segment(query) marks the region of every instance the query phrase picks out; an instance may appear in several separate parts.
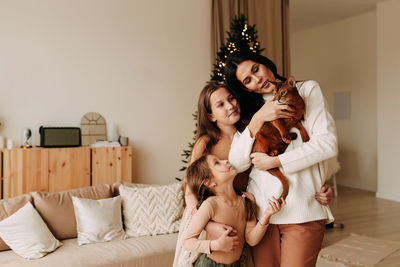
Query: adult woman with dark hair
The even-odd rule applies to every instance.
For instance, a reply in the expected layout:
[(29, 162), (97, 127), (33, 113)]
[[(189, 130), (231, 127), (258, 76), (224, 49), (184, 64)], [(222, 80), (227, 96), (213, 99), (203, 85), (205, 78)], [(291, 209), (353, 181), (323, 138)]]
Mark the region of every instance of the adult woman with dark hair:
[[(334, 122), (328, 111), (319, 85), (314, 81), (297, 82), (297, 87), (306, 105), (305, 114), (303, 123), (311, 140), (304, 144), (301, 138), (292, 141), (284, 154), (275, 157), (271, 157), (263, 153), (251, 153), (255, 135), (260, 128), (246, 128), (242, 133), (238, 133), (234, 136), (229, 155), (229, 162), (239, 171), (243, 171), (253, 165), (250, 175), (247, 191), (254, 195), (261, 214), (265, 208), (265, 200), (273, 196), (278, 197), (282, 191), (282, 186), (279, 181), (265, 170), (280, 167), (288, 178), (290, 187), (285, 206), (280, 213), (273, 216), (270, 221), (271, 225), (268, 229), (263, 239), (253, 250), (253, 257), (256, 267), (263, 266), (282, 266), (286, 267), (301, 266), (315, 266), (316, 260), (322, 244), (326, 222), (334, 219), (328, 207), (321, 205), (317, 200), (316, 194), (324, 183), (326, 178), (327, 165), (326, 160), (337, 155), (337, 141)], [(267, 58), (249, 51), (242, 51), (230, 56), (227, 61), (225, 68), (226, 83), (241, 105), (242, 119), (249, 121), (259, 108), (263, 107), (263, 103), (273, 97), (273, 93), (276, 88), (275, 80), (285, 81), (286, 79), (277, 73), (276, 65)], [(300, 136), (297, 128), (292, 130)]]
[[(222, 159), (228, 159), (229, 150), (234, 135), (237, 131), (237, 127), (240, 127), (240, 118), (241, 110), (239, 105), (236, 100), (223, 84), (209, 83), (204, 87), (199, 96), (198, 103), (197, 130), (197, 138), (191, 153), (190, 164), (206, 153), (213, 154)], [(192, 216), (196, 211), (198, 200), (191, 190), (186, 185), (185, 196), (186, 206), (182, 220), (176, 249), (175, 258), (173, 266), (189, 266), (196, 258), (197, 254), (184, 251), (181, 246), (181, 242), (182, 234), (185, 230)], [(254, 119), (249, 123), (248, 127), (255, 130), (265, 121), (270, 121), (279, 118), (286, 118), (290, 117), (290, 108), (286, 105), (280, 105), (276, 102), (268, 101), (258, 112)], [(206, 228), (206, 231), (210, 232), (216, 239), (228, 229), (231, 229), (234, 235), (235, 230), (230, 228), (230, 226), (213, 223), (209, 223)], [(248, 172), (244, 173), (240, 173), (235, 177), (234, 184), (240, 191), (245, 191), (247, 184)], [(323, 186), (318, 197), (322, 204), (327, 204), (332, 197), (332, 191), (330, 187)]]

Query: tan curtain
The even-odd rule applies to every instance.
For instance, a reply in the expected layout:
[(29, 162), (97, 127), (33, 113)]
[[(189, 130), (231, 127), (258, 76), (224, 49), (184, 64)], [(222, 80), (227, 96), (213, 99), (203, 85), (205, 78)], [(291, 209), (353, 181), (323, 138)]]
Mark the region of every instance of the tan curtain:
[(289, 66), (288, 28), (288, 9), (289, 0), (212, 0), (212, 10), (211, 51), (212, 63), (215, 63), (216, 54), (221, 46), (225, 41), (227, 36), (225, 31), (229, 31), (231, 19), (240, 14), (244, 14), (248, 19), (248, 23), (252, 25), (256, 23), (256, 29), (258, 32), (258, 40), (260, 41), (261, 47), (266, 49), (261, 53), (270, 58), (277, 66), (279, 73), (286, 76), (290, 73)]

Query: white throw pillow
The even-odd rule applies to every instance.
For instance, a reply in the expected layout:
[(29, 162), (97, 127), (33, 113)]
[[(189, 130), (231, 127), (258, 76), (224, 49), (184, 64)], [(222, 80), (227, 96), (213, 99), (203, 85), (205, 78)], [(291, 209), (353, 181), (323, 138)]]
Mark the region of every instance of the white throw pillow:
[(73, 195), (72, 199), (76, 218), (78, 238), (78, 245), (88, 244), (89, 243), (104, 242), (119, 239), (117, 240), (125, 239), (125, 235), (122, 224), (121, 205), (121, 196), (110, 198), (96, 200), (74, 197)]
[(126, 233), (128, 237), (134, 237), (173, 233), (179, 231), (179, 225), (183, 210), (183, 183), (173, 183), (175, 184), (150, 186), (141, 188), (137, 187), (130, 187), (122, 185), (119, 187), (120, 195), (122, 199), (123, 214)]
[(27, 259), (35, 259), (40, 258), (53, 251), (57, 248), (62, 245), (52, 234), (39, 214), (29, 201), (25, 205), (12, 215), (8, 217), (0, 222), (0, 236), (9, 247), (17, 254)]

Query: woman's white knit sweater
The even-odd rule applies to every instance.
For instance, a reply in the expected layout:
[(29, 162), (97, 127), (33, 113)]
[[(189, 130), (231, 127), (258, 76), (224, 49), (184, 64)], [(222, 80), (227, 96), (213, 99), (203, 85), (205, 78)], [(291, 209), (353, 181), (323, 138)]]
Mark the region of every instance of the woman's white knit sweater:
[[(328, 222), (334, 221), (329, 206), (320, 205), (315, 198), (315, 193), (319, 192), (327, 177), (327, 159), (337, 156), (337, 140), (334, 120), (327, 110), (327, 106), (318, 83), (314, 81), (297, 82), (297, 87), (305, 103), (305, 112), (303, 124), (310, 138), (309, 142), (303, 143), (298, 129), (294, 128), (290, 132), (296, 132), (298, 136), (296, 140), (292, 140), (285, 152), (278, 156), (282, 165), (281, 170), (289, 180), (289, 193), (286, 199), (286, 206), (278, 213), (271, 217), (270, 224), (295, 224), (324, 219)], [(267, 200), (272, 196), (279, 197), (282, 191), (282, 186), (279, 180), (268, 172), (257, 169), (253, 166), (248, 184), (247, 191), (254, 195), (261, 215), (267, 206)], [(251, 137), (249, 129), (247, 127), (242, 133), (236, 132), (229, 153), (229, 163), (241, 172), (249, 168), (252, 162), (249, 157), (255, 139)], [(271, 99), (272, 95), (264, 95), (264, 100)]]

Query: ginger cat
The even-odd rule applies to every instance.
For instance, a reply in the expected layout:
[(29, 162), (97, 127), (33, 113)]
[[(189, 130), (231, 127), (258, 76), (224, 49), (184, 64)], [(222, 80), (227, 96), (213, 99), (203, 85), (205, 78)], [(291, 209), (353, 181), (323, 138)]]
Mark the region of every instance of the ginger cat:
[[(288, 105), (295, 110), (294, 116), (289, 119), (279, 119), (265, 123), (255, 137), (255, 142), (252, 151), (266, 153), (270, 156), (276, 156), (283, 153), (286, 149), (291, 141), (297, 138), (297, 133), (289, 133), (291, 128), (296, 127), (300, 132), (303, 142), (309, 141), (309, 137), (304, 127), (300, 122), (303, 117), (305, 109), (305, 104), (298, 92), (294, 77), (290, 77), (283, 83), (276, 83), (276, 89), (273, 100), (278, 100), (280, 103)], [(287, 178), (278, 168), (267, 170), (269, 172), (280, 180), (283, 186), (283, 191), (280, 197), (285, 199), (289, 191), (289, 183)]]

